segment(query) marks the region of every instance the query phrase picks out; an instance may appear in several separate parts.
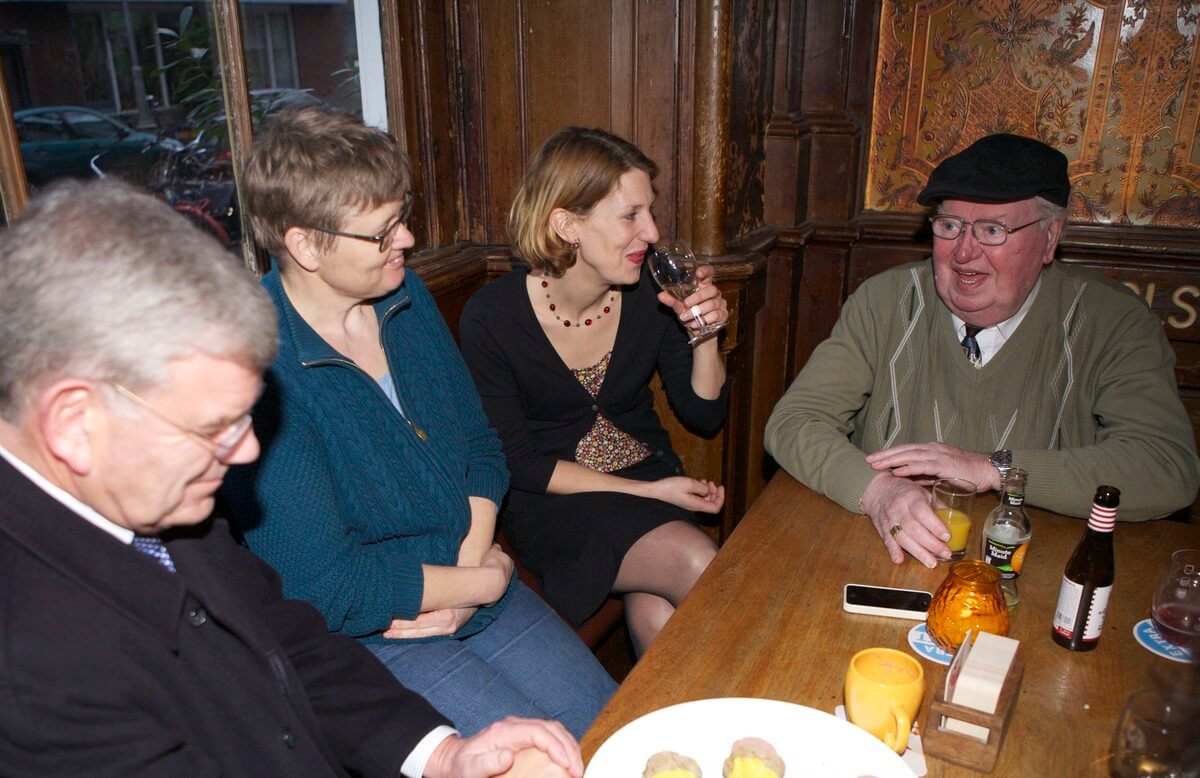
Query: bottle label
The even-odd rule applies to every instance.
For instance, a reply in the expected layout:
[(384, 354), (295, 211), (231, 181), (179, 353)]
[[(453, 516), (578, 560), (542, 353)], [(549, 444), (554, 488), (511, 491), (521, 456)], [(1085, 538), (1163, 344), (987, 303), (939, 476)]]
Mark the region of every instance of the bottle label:
[(1022, 505), (1024, 500), (1023, 495), (1011, 494), (1005, 494), (1003, 498), (1004, 502), (1014, 507)]
[(1077, 629), (1082, 630), (1082, 641), (1093, 642), (1099, 639), (1106, 615), (1108, 602), (1113, 586), (1100, 587), (1093, 589), (1091, 606), (1083, 624), (1078, 626), (1075, 622), (1084, 586), (1069, 579), (1064, 575), (1054, 615), (1053, 628), (1061, 636), (1068, 639), (1072, 638)]
[(983, 561), (999, 570), (1003, 579), (1014, 579), (1020, 575), (1029, 542), (1010, 544), (999, 542), (991, 537), (985, 536)]

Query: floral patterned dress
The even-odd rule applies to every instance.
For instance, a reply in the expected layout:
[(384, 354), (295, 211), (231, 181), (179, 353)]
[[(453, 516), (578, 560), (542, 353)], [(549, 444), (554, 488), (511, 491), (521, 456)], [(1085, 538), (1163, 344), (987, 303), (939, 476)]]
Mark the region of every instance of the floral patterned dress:
[[(619, 429), (605, 416), (598, 414), (595, 423), (576, 446), (576, 463), (604, 473), (611, 473), (638, 463), (651, 454), (650, 450), (642, 443)], [(612, 355), (610, 350), (593, 366), (581, 368), (573, 368), (572, 372), (593, 398), (597, 397), (603, 384)]]

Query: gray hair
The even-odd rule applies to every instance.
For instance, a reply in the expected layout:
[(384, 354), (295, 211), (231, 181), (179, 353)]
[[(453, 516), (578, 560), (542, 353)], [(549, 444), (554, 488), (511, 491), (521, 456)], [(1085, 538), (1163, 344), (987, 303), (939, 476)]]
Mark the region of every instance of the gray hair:
[(1068, 214), (1068, 209), (1050, 201), (1041, 196), (1034, 196), (1034, 204), (1042, 215), (1041, 221), (1066, 221)]
[(125, 184), (109, 180), (87, 183), (67, 182), (54, 186), (32, 202), (26, 215), (0, 234), (0, 417), (16, 422), (39, 389), (66, 375), (101, 381), (118, 381), (137, 390), (164, 380), (168, 362), (199, 353), (236, 360), (261, 372), (272, 362), (277, 345), (276, 311), (266, 294), (237, 258), (160, 201)]

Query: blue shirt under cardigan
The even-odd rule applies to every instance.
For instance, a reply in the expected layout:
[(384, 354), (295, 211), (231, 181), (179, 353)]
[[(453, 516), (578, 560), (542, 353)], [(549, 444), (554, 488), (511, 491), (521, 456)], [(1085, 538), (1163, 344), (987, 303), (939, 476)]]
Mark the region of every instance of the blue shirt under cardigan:
[[(326, 343), (293, 308), (274, 268), (262, 281), (279, 314), (280, 350), (267, 375), (265, 391), (254, 412), (254, 427), (264, 449), (257, 463), (232, 468), (221, 492), (252, 550), (280, 571), (286, 595), (308, 601), (322, 612), (331, 631), (346, 633), (368, 643), (390, 643), (380, 634), (394, 618), (415, 618), (423, 596), (422, 563), (452, 566), (471, 523), (468, 496), (484, 497), (499, 505), (509, 482), (499, 441), (489, 426), (470, 376), (431, 295), (417, 276), (408, 270), (403, 286), (375, 304), (383, 346), (403, 416), (372, 377)], [(455, 637), (463, 637), (484, 629), (504, 607), (512, 587), (502, 600), (491, 608), (481, 608)]]

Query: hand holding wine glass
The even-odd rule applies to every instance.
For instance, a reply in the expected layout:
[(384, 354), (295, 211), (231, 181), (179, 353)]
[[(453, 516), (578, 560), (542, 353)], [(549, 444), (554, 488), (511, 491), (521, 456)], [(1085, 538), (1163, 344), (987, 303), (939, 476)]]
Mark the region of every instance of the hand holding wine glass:
[[(725, 326), (728, 320), (727, 305), (712, 281), (712, 267), (700, 265), (686, 243), (680, 240), (662, 242), (647, 249), (646, 261), (652, 275), (660, 287), (675, 298), (670, 304), (690, 332), (689, 344), (693, 345), (712, 336)], [(688, 321), (683, 319), (684, 314), (690, 312), (691, 317)]]

